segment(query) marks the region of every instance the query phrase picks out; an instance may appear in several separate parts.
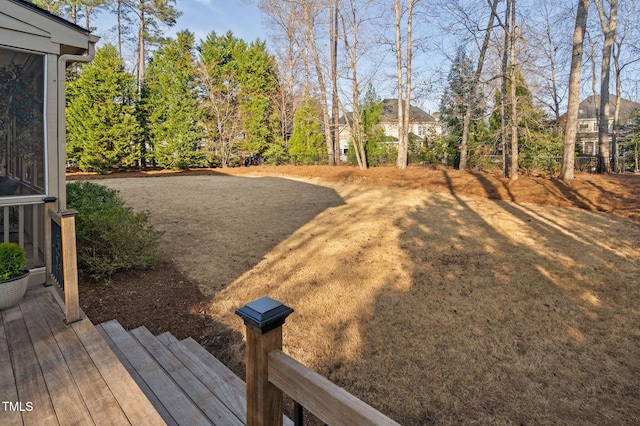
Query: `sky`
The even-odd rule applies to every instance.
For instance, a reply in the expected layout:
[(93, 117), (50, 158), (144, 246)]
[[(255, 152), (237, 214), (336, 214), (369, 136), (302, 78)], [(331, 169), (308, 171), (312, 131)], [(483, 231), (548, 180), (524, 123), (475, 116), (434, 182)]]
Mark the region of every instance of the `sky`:
[[(231, 30), (235, 36), (249, 42), (258, 39), (264, 40), (268, 39), (269, 32), (264, 23), (262, 13), (256, 5), (242, 0), (177, 0), (177, 7), (182, 13), (175, 26), (167, 30), (166, 36), (174, 36), (178, 31), (188, 30), (195, 34), (196, 42), (205, 38), (212, 30), (219, 35)], [(110, 14), (101, 14), (94, 23), (97, 27), (96, 34), (102, 37), (102, 42), (114, 42), (115, 34), (110, 34), (109, 30), (116, 22)]]
[(183, 0), (178, 2), (178, 7), (184, 14), (179, 18), (176, 28), (183, 29), (188, 29), (195, 34), (197, 40), (203, 39), (213, 30), (219, 35), (231, 30), (235, 36), (249, 42), (259, 38), (263, 40), (267, 38), (268, 31), (263, 22), (262, 13), (255, 4), (240, 0)]

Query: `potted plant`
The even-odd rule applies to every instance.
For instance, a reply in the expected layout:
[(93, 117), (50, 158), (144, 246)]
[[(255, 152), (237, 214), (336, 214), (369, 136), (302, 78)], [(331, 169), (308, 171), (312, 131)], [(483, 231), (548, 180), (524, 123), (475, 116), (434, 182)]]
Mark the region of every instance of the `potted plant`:
[(4, 242), (0, 244), (0, 309), (4, 309), (16, 305), (23, 297), (27, 288), (29, 272), (26, 268), (26, 254), (24, 248), (14, 243)]

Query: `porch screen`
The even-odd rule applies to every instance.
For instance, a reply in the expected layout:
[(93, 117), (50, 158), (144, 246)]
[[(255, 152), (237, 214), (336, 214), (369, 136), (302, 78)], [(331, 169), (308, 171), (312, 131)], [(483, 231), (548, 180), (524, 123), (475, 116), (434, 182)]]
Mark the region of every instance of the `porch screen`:
[(0, 48), (0, 197), (16, 197), (34, 195), (42, 195), (46, 194), (45, 167), (44, 108), (44, 56), (25, 52)]

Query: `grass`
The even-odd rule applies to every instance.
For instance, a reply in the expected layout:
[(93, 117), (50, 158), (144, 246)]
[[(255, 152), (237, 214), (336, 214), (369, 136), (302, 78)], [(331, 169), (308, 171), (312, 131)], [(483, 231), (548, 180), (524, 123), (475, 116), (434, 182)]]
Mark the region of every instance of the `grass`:
[[(230, 329), (243, 332), (242, 321), (233, 314), (235, 309), (266, 294), (296, 309), (284, 326), (285, 351), (391, 417), (404, 424), (640, 424), (640, 246), (640, 227), (634, 222), (607, 214), (576, 209), (512, 203), (415, 190), (263, 177), (200, 176), (102, 181), (120, 191), (129, 204), (150, 210), (157, 228), (166, 232), (160, 246), (165, 255), (176, 260), (211, 298), (210, 312)], [(240, 342), (225, 349), (237, 363), (243, 363), (243, 346)]]

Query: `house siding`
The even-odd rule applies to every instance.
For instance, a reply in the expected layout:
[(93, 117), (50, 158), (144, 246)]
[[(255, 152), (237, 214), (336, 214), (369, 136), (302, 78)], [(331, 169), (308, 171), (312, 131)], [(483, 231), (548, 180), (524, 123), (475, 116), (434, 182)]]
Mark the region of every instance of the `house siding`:
[[(409, 132), (421, 138), (430, 137), (440, 137), (442, 133), (442, 128), (441, 123), (432, 116), (420, 108), (412, 105), (410, 111)], [(399, 136), (399, 130), (397, 114), (397, 99), (386, 99), (382, 100), (383, 108), (381, 120), (379, 124), (384, 130), (386, 136), (393, 139), (388, 143), (397, 147)], [(340, 144), (341, 160), (346, 162), (346, 151), (351, 144), (352, 136), (350, 128), (343, 117), (340, 129)]]

